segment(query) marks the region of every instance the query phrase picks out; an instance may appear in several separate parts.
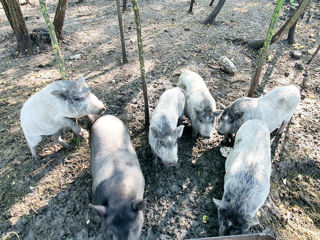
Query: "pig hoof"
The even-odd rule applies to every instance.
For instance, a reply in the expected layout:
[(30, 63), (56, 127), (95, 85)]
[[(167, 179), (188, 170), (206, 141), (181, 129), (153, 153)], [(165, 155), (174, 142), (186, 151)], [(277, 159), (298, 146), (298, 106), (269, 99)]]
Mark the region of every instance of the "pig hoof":
[(33, 161), (39, 162), (41, 158), (40, 157), (39, 155), (35, 155), (31, 157), (35, 160)]
[(80, 132), (80, 134), (79, 134), (82, 138), (87, 139), (89, 138), (89, 132), (87, 130), (83, 129), (81, 129)]

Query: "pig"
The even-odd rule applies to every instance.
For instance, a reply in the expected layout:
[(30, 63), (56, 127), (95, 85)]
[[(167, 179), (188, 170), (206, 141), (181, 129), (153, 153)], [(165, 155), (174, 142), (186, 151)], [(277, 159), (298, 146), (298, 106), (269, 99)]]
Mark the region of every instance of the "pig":
[(278, 133), (282, 133), (285, 127), (290, 120), (294, 112), (300, 101), (300, 93), (297, 87), (292, 85), (288, 86), (278, 87), (270, 91), (266, 94), (258, 98), (251, 98), (247, 97), (239, 98), (226, 108), (220, 118), (218, 126), (218, 133), (222, 135), (230, 135), (237, 132), (241, 125), (246, 121), (252, 119), (259, 119), (265, 122), (268, 127), (270, 133), (280, 126)]
[(268, 128), (265, 123), (257, 119), (247, 121), (241, 126), (236, 135), (234, 147), (228, 156), (225, 163), (224, 191), (222, 200), (212, 199), (218, 208), (219, 235), (236, 235), (246, 233), (250, 227), (259, 224), (257, 216), (257, 211), (264, 203), (270, 191), (271, 159), (270, 135)]
[(42, 139), (42, 135), (53, 135), (55, 142), (70, 150), (70, 146), (65, 141), (61, 139), (60, 132), (63, 129), (68, 127), (71, 128), (74, 133), (80, 136), (86, 136), (88, 132), (79, 126), (70, 118), (78, 118), (88, 114), (99, 115), (106, 109), (103, 104), (95, 95), (91, 93), (89, 87), (82, 76), (76, 81), (56, 81), (51, 83), (29, 98), (24, 104), (21, 110), (20, 118), (22, 129), (33, 158), (38, 161), (40, 158), (35, 148)]
[(178, 161), (177, 153), (178, 149), (177, 140), (182, 136), (184, 125), (177, 126), (178, 121), (182, 116), (184, 112), (185, 98), (183, 91), (181, 88), (176, 87), (171, 89), (167, 90), (162, 94), (156, 107), (153, 112), (151, 121), (149, 129), (149, 143), (154, 154), (154, 166), (158, 165), (157, 164), (158, 156), (166, 166), (176, 165)]
[(135, 240), (139, 239), (144, 219), (143, 214), (143, 210), (145, 209), (146, 201), (143, 197), (145, 185), (145, 182), (136, 153), (131, 142), (128, 130), (124, 123), (118, 117), (111, 115), (104, 115), (97, 119), (93, 124), (91, 129), (90, 140), (91, 156), (90, 169), (92, 177), (92, 192), (95, 203), (89, 205), (94, 212), (100, 216), (102, 220), (102, 224), (106, 238), (112, 240)]
[(214, 128), (215, 124), (215, 119), (223, 112), (220, 110), (216, 110), (216, 103), (209, 91), (201, 76), (194, 72), (188, 70), (183, 72), (180, 76), (178, 80), (178, 87), (184, 89), (186, 97), (185, 112), (190, 119), (192, 123), (193, 133), (194, 138), (199, 134), (204, 138), (210, 138), (211, 133)]

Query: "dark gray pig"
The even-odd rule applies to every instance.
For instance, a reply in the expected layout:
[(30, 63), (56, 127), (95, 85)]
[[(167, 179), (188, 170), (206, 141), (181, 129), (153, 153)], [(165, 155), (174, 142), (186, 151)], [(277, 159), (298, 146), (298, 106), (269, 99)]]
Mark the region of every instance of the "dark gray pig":
[(251, 119), (259, 119), (265, 122), (268, 127), (270, 133), (280, 126), (278, 132), (282, 133), (285, 127), (290, 120), (294, 112), (300, 101), (300, 93), (297, 87), (293, 86), (284, 86), (273, 89), (266, 94), (258, 98), (251, 98), (247, 97), (239, 98), (226, 108), (221, 116), (218, 126), (218, 133), (224, 135), (236, 133), (237, 131), (244, 122)]
[(210, 138), (211, 133), (214, 128), (215, 120), (223, 111), (216, 111), (216, 103), (214, 99), (208, 89), (201, 76), (194, 72), (188, 70), (183, 72), (179, 78), (178, 82), (178, 86), (185, 90), (186, 96), (186, 102), (185, 111), (187, 115), (190, 119), (192, 123), (193, 131), (193, 136), (196, 137), (198, 133), (205, 138)]
[(240, 128), (236, 135), (234, 147), (228, 156), (225, 163), (224, 191), (222, 200), (213, 199), (218, 208), (219, 235), (236, 235), (246, 233), (250, 227), (259, 223), (257, 216), (257, 211), (264, 203), (269, 193), (270, 189), (271, 161), (270, 135), (267, 126), (261, 120), (256, 119), (246, 121)]
[(20, 117), (21, 125), (26, 139), (34, 159), (40, 160), (35, 148), (42, 139), (42, 135), (52, 135), (55, 141), (67, 149), (71, 147), (60, 138), (60, 131), (65, 128), (71, 128), (74, 133), (80, 136), (86, 136), (88, 133), (74, 122), (71, 118), (78, 118), (89, 114), (98, 115), (102, 113), (105, 109), (103, 103), (94, 95), (91, 92), (82, 75), (77, 81), (56, 81), (51, 83), (29, 98), (24, 104), (21, 110)]
[(90, 137), (91, 157), (92, 191), (96, 205), (89, 205), (95, 212), (101, 216), (106, 237), (111, 240), (136, 240), (139, 238), (144, 219), (143, 215), (143, 211), (145, 207), (145, 201), (143, 198), (145, 183), (136, 153), (132, 145), (127, 128), (121, 120), (112, 115), (106, 115), (97, 119), (93, 124)]
[(177, 164), (178, 158), (177, 154), (178, 148), (177, 141), (181, 136), (183, 132), (184, 125), (177, 126), (178, 121), (182, 116), (184, 111), (185, 99), (183, 91), (181, 88), (176, 87), (168, 90), (164, 92), (161, 96), (157, 105), (153, 112), (149, 130), (149, 143), (154, 154), (154, 165), (156, 165), (158, 157), (162, 160), (165, 165), (173, 165)]

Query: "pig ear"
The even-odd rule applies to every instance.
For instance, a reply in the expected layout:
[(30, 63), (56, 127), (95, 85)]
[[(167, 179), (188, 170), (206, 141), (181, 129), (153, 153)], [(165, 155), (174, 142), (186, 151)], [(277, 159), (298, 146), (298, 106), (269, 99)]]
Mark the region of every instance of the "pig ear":
[(81, 75), (77, 80), (78, 83), (86, 83), (86, 82), (83, 76)]
[(216, 117), (219, 117), (223, 112), (223, 110), (218, 110), (214, 112), (213, 111), (213, 115)]
[(132, 205), (132, 207), (133, 211), (137, 211), (144, 210), (146, 206), (146, 199), (142, 199), (144, 200), (133, 200)]
[(61, 90), (55, 90), (51, 92), (51, 94), (61, 100), (66, 100), (68, 97), (69, 91), (65, 89)]
[(200, 115), (201, 109), (195, 106), (194, 108), (193, 106), (193, 109), (197, 116), (199, 113)]
[(178, 126), (174, 131), (174, 134), (177, 139), (181, 137), (183, 133), (184, 127), (184, 125), (182, 125)]
[(218, 207), (222, 207), (223, 205), (222, 200), (219, 200), (215, 198), (213, 198), (213, 200), (216, 206)]
[(241, 119), (243, 117), (244, 113), (245, 112), (236, 112), (235, 115), (236, 119)]
[(105, 216), (107, 215), (107, 211), (106, 207), (101, 205), (97, 205), (89, 204), (89, 207), (97, 214), (101, 216)]
[(161, 130), (156, 127), (150, 127), (150, 129), (151, 133), (154, 138), (158, 138), (160, 131)]

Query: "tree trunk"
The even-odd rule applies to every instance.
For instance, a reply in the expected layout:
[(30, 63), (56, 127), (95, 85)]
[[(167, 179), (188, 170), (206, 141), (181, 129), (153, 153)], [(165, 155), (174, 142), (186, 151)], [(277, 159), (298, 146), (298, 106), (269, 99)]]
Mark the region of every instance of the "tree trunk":
[(0, 0), (2, 4), (7, 17), (10, 24), (16, 37), (17, 41), (17, 46), (19, 51), (25, 51), (30, 48), (32, 47), (32, 42), (25, 23), (21, 10), (20, 5), (18, 0)]
[(195, 0), (191, 0), (189, 11), (189, 13), (192, 13), (193, 7)]
[(217, 5), (212, 12), (204, 22), (203, 20), (203, 24), (212, 24), (216, 17), (219, 13), (223, 6), (226, 0), (220, 0)]
[(67, 4), (67, 0), (59, 0), (57, 5), (54, 20), (53, 25), (54, 25), (57, 38), (59, 41), (63, 40), (63, 36), (62, 32), (64, 21), (66, 9)]
[(123, 12), (127, 11), (127, 0), (123, 0)]
[(123, 58), (123, 62), (124, 64), (128, 63), (126, 52), (125, 43), (124, 33), (123, 26), (122, 16), (120, 8), (120, 0), (116, 0), (117, 10), (118, 18), (120, 33), (121, 43)]
[[(310, 0), (302, 0), (302, 1), (294, 13), (289, 19), (279, 30), (272, 38), (271, 43), (272, 44), (278, 40), (290, 29), (293, 29), (290, 31), (294, 31), (295, 27), (294, 26), (297, 22), (299, 17), (304, 13), (304, 11), (310, 2)], [(265, 40), (254, 40), (248, 42), (248, 45), (253, 48), (258, 49), (262, 47)]]

